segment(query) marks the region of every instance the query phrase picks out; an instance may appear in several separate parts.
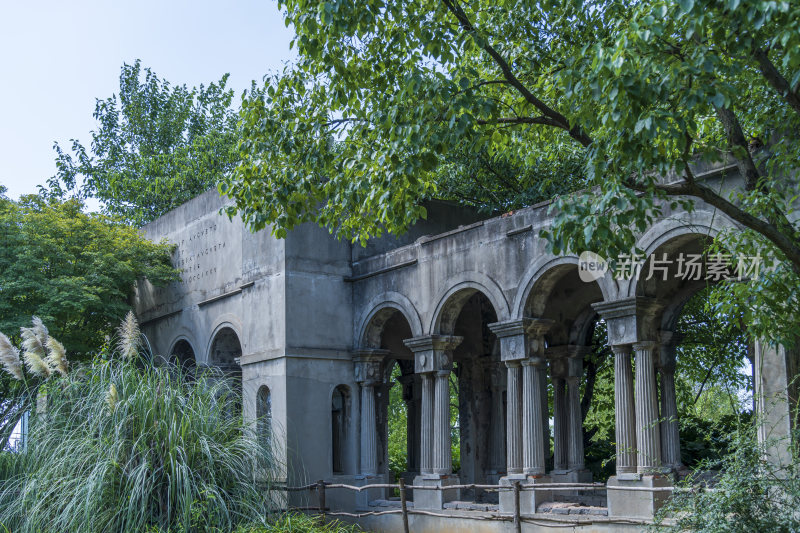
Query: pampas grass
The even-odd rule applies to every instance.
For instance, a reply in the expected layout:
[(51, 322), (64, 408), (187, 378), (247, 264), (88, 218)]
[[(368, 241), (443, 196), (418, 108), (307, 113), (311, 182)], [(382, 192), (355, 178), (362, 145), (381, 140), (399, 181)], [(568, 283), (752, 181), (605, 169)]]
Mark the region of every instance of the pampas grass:
[(48, 337), (46, 344), (48, 355), (45, 360), (49, 367), (63, 376), (66, 376), (68, 371), (68, 363), (64, 346), (59, 341), (52, 337)]
[(32, 416), (28, 448), (18, 455), (20, 474), (0, 485), (0, 524), (12, 532), (31, 533), (43, 531), (96, 532), (183, 531), (232, 531), (240, 524), (266, 524), (268, 511), (281, 506), (273, 498), (269, 479), (256, 479), (254, 472), (276, 473), (278, 465), (270, 447), (240, 416), (231, 416), (241, 401), (232, 382), (216, 371), (202, 372), (190, 379), (172, 365), (152, 366), (135, 359), (113, 358), (70, 373), (48, 388), (48, 408), (46, 421)]
[(17, 380), (22, 381), (24, 378), (22, 366), (19, 355), (19, 350), (13, 345), (5, 334), (0, 333), (0, 362), (7, 373), (8, 373)]
[(118, 350), (121, 356), (125, 359), (132, 359), (138, 355), (141, 341), (141, 336), (139, 327), (133, 312), (129, 311), (118, 329)]
[(48, 378), (52, 372), (50, 366), (45, 362), (46, 354), (45, 346), (47, 339), (47, 330), (41, 321), (38, 317), (33, 317), (33, 327), (20, 329), (22, 339), (23, 355), (23, 359), (27, 368), (33, 375)]

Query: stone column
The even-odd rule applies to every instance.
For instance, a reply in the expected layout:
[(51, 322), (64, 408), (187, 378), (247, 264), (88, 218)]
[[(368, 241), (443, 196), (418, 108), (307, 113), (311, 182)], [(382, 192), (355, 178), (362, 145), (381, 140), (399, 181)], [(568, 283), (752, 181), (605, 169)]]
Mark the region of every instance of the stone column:
[(497, 361), (491, 371), (491, 380), (492, 407), (490, 448), (491, 470), (496, 474), (506, 470), (506, 459), (504, 421), (505, 415), (503, 405), (503, 399), (502, 395), (506, 378), (503, 371), (504, 365)]
[(567, 400), (566, 393), (566, 383), (564, 378), (559, 376), (552, 376), (554, 403), (554, 470), (565, 471), (568, 467), (568, 455), (567, 451), (568, 441), (568, 434), (567, 430), (568, 422)]
[(540, 476), (545, 474), (545, 436), (543, 432), (544, 427), (541, 420), (545, 417), (546, 404), (542, 404), (541, 375), (544, 371), (544, 359), (537, 357), (523, 360), (523, 408), (522, 412), (523, 420), (523, 470), (526, 475)]
[(579, 388), (579, 378), (576, 376), (570, 376), (566, 379), (568, 386), (567, 398), (568, 410), (568, 418), (569, 422), (568, 429), (569, 439), (568, 458), (568, 468), (571, 470), (583, 470), (585, 465), (583, 439), (582, 422)]
[(795, 475), (792, 465), (792, 447), (793, 435), (796, 429), (795, 414), (798, 404), (797, 370), (800, 366), (800, 348), (774, 345), (763, 339), (754, 339), (754, 413), (756, 417), (758, 441), (764, 447), (763, 458), (782, 470), (788, 476)]
[(360, 473), (365, 476), (376, 476), (378, 472), (378, 437), (377, 428), (378, 420), (376, 406), (375, 386), (379, 384), (381, 379), (381, 363), (389, 352), (385, 350), (375, 349), (362, 349), (355, 352), (355, 362), (356, 380), (361, 388), (360, 427)]
[(422, 373), (422, 397), (421, 420), (421, 443), (420, 450), (421, 456), (420, 469), (422, 474), (433, 474), (433, 449), (434, 405), (434, 378), (433, 373)]
[(615, 373), (615, 398), (616, 432), (616, 470), (617, 474), (630, 474), (636, 472), (636, 421), (634, 407), (634, 395), (630, 345), (615, 345), (611, 347), (614, 353)]
[(636, 355), (635, 373), (636, 372), (635, 388), (636, 405), (635, 409), (636, 417), (636, 436), (638, 456), (637, 461), (637, 472), (641, 474), (646, 473), (651, 473), (659, 468), (661, 459), (660, 438), (654, 360), (654, 352), (658, 344), (649, 340), (632, 345)]
[(375, 399), (374, 381), (366, 381), (361, 383), (361, 474), (368, 476), (373, 476), (377, 474), (377, 441)]
[(406, 471), (414, 471), (417, 462), (415, 441), (414, 437), (416, 434), (416, 414), (417, 408), (415, 399), (414, 378), (414, 374), (409, 374), (400, 376), (399, 381), (402, 387), (402, 397), (406, 406), (407, 424), (407, 440), (406, 444), (407, 452), (407, 462)]
[(507, 474), (518, 474), (522, 472), (522, 456), (521, 413), (522, 401), (521, 374), (521, 365), (519, 360), (506, 361), (507, 371), (507, 444), (506, 448), (507, 452)]
[(678, 416), (675, 383), (675, 354), (676, 346), (679, 341), (672, 332), (662, 332), (661, 338), (659, 370), (661, 389), (660, 408), (660, 424), (662, 460), (663, 465), (673, 470), (678, 470), (681, 466), (681, 457)]
[(450, 417), (450, 410), (449, 383), (450, 369), (443, 369), (435, 372), (434, 431), (433, 462), (433, 474), (446, 475), (452, 473)]
[[(414, 478), (414, 485), (443, 488), (449, 485), (458, 485), (458, 477), (452, 475), (450, 433), (449, 400), (449, 376), (452, 365), (452, 351), (462, 341), (462, 337), (434, 335), (404, 339), (404, 344), (415, 353), (415, 373), (422, 375), (421, 444), (421, 475)], [(417, 509), (442, 509), (445, 502), (459, 499), (460, 490), (456, 489), (414, 491), (414, 504)]]

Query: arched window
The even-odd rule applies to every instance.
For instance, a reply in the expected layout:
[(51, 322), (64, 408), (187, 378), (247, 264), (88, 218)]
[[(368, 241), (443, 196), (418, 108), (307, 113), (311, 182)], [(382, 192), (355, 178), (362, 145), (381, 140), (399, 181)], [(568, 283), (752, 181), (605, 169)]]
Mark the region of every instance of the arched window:
[(346, 386), (340, 385), (333, 392), (331, 409), (332, 433), (332, 469), (334, 474), (340, 474), (345, 472), (346, 464), (346, 460), (345, 455), (347, 447), (347, 428), (349, 416), (349, 391)]
[(267, 441), (270, 437), (272, 427), (271, 394), (268, 386), (262, 385), (258, 391), (256, 399), (256, 410), (257, 422), (258, 438)]

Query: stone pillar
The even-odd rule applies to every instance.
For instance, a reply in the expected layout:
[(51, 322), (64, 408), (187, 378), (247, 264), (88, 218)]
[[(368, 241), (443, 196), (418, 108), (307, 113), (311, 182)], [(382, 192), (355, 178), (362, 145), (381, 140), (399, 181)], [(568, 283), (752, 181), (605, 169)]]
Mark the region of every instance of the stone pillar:
[(664, 331), (661, 335), (661, 342), (658, 365), (661, 389), (660, 406), (660, 423), (662, 463), (665, 467), (675, 471), (682, 467), (679, 434), (679, 426), (675, 385), (675, 367), (676, 363), (675, 354), (676, 346), (679, 340), (673, 333)]
[(507, 457), (507, 474), (518, 474), (522, 472), (522, 450), (521, 419), (522, 414), (521, 409), (522, 405), (521, 372), (521, 366), (520, 361), (506, 361), (507, 371), (507, 422), (506, 426), (507, 430), (507, 443), (506, 447)]
[(499, 474), (506, 471), (506, 456), (504, 422), (503, 392), (506, 379), (503, 363), (497, 362), (494, 366), (491, 372), (491, 384), (492, 406), (490, 450), (491, 467), (493, 474)]
[(433, 462), (433, 474), (447, 475), (452, 473), (450, 415), (449, 381), (450, 369), (443, 369), (435, 372), (434, 431)]
[[(355, 369), (355, 380), (360, 386), (360, 409), (359, 426), (360, 430), (359, 473), (354, 479), (355, 484), (367, 484), (385, 481), (378, 471), (379, 444), (378, 439), (378, 418), (376, 396), (376, 388), (382, 381), (381, 364), (389, 354), (388, 350), (372, 349), (359, 349), (354, 353)], [(371, 489), (355, 493), (356, 508), (367, 508), (368, 501), (382, 496), (384, 491), (380, 489)]]
[(636, 375), (635, 386), (636, 412), (636, 438), (638, 455), (637, 460), (637, 473), (642, 474), (651, 473), (660, 467), (661, 456), (656, 383), (655, 378), (654, 353), (658, 344), (649, 340), (632, 345), (636, 355), (635, 371)]
[(636, 449), (636, 422), (634, 406), (634, 395), (630, 345), (615, 345), (611, 347), (614, 353), (616, 436), (616, 474), (631, 474), (637, 471)]
[[(607, 481), (608, 515), (616, 517), (643, 518), (649, 521), (669, 497), (669, 491), (652, 491), (648, 489), (668, 487), (672, 482), (671, 478), (662, 474), (659, 467), (661, 460), (661, 442), (655, 374), (656, 343), (640, 341), (656, 337), (664, 308), (663, 302), (643, 296), (637, 296), (593, 304), (593, 308), (606, 320), (609, 344), (615, 355), (615, 394), (617, 461), (617, 473)], [(635, 352), (635, 381), (631, 367), (631, 350)]]
[(422, 379), (421, 437), (421, 443), (420, 447), (421, 457), (420, 468), (421, 474), (433, 474), (433, 450), (434, 446), (433, 439), (434, 417), (434, 378), (433, 373), (421, 373)]
[(375, 386), (380, 382), (381, 374), (381, 363), (389, 353), (385, 350), (375, 349), (360, 349), (355, 354), (355, 377), (361, 388), (360, 425), (360, 473), (364, 476), (376, 476), (378, 472), (378, 443), (377, 426), (378, 420), (376, 408)]
[[(754, 413), (756, 417), (758, 440), (764, 447), (764, 459), (781, 468), (790, 466), (792, 462), (791, 447), (793, 443), (792, 435), (796, 429), (795, 414), (798, 403), (798, 382), (797, 377), (800, 366), (800, 349), (771, 344), (763, 340), (755, 340), (754, 345)], [(794, 475), (787, 468), (786, 475)]]
[(366, 381), (361, 383), (361, 474), (367, 476), (373, 476), (377, 474), (377, 440), (375, 398), (374, 381)]
[(409, 374), (400, 376), (399, 381), (402, 387), (402, 397), (406, 406), (407, 422), (407, 440), (406, 444), (407, 452), (407, 460), (406, 471), (410, 472), (415, 470), (417, 464), (415, 434), (416, 436), (416, 417), (417, 407), (415, 399), (414, 378), (414, 374)]
[(568, 413), (568, 424), (569, 444), (567, 456), (568, 462), (568, 468), (571, 470), (583, 470), (585, 466), (580, 396), (579, 379), (577, 376), (570, 376), (566, 379), (568, 387), (567, 395)]
[[(449, 404), (449, 376), (452, 365), (452, 351), (462, 341), (462, 337), (434, 335), (405, 339), (404, 344), (415, 353), (415, 372), (423, 376), (422, 389), (421, 430), (421, 475), (414, 479), (414, 485), (443, 487), (459, 484), (458, 476), (452, 476)], [(442, 509), (445, 502), (459, 499), (459, 489), (449, 490), (422, 490), (414, 492), (414, 504), (417, 509)]]
[(568, 434), (567, 430), (569, 418), (567, 409), (566, 382), (564, 378), (560, 376), (552, 376), (554, 404), (554, 470), (559, 471), (564, 471), (568, 469)]
[(542, 404), (541, 376), (544, 372), (544, 359), (537, 357), (523, 360), (523, 470), (526, 475), (540, 476), (545, 474), (545, 436), (543, 432), (544, 427), (541, 420), (545, 417), (546, 404)]
[[(488, 325), (501, 341), (501, 359), (507, 367), (507, 435), (507, 448), (506, 453), (507, 475), (499, 480), (501, 485), (508, 486), (517, 481), (528, 484), (547, 483), (550, 479), (544, 477), (544, 422), (547, 404), (541, 390), (543, 369), (544, 333), (553, 323), (549, 320), (525, 318)], [(535, 513), (539, 503), (552, 498), (545, 491), (524, 491), (520, 496), (520, 511), (524, 514)], [(499, 496), (501, 512), (508, 513), (514, 510), (513, 494), (509, 491), (502, 491)]]

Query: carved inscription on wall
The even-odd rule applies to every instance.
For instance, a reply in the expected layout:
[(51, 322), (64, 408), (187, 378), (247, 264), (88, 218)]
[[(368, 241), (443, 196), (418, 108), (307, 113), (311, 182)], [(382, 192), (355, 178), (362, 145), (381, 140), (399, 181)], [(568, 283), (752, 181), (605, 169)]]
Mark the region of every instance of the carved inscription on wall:
[(215, 276), (220, 266), (220, 259), (226, 248), (226, 241), (217, 231), (217, 223), (209, 223), (202, 227), (192, 231), (188, 236), (175, 243), (177, 247), (173, 255), (173, 265), (181, 271), (182, 283), (191, 284), (209, 276)]

